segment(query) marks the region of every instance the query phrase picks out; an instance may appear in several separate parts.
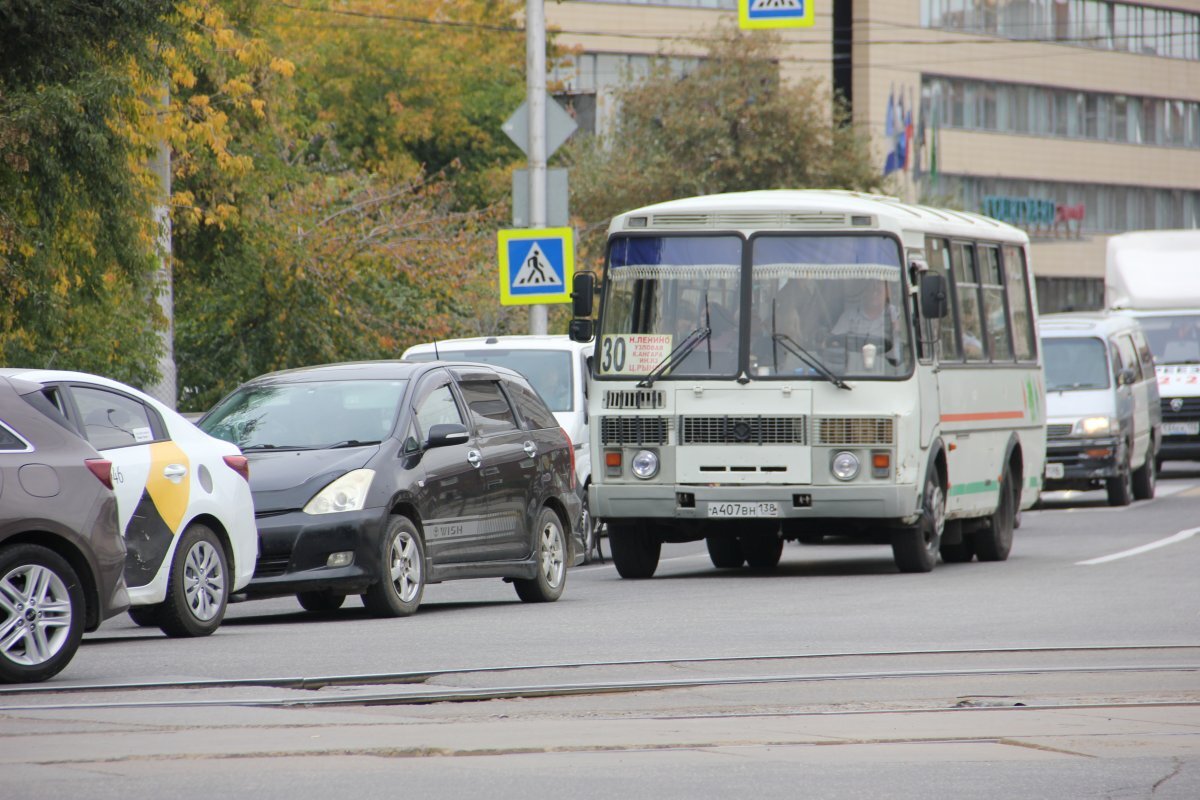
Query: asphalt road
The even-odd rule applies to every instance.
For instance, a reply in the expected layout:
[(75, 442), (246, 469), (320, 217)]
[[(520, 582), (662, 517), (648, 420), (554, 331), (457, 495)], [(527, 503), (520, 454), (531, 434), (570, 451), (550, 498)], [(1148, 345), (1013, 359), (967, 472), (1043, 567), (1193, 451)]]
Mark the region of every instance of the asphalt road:
[[(658, 575), (650, 581), (621, 581), (609, 563), (577, 568), (559, 603), (526, 606), (500, 581), (468, 581), (429, 587), (419, 614), (404, 620), (371, 620), (356, 600), (332, 615), (310, 616), (291, 599), (236, 604), (214, 637), (174, 641), (118, 617), (91, 635), (64, 674), (35, 690), (0, 692), (0, 797), (196, 797), (252, 791), (258, 797), (392, 796), (401, 792), (437, 796), (687, 797), (752, 794), (770, 797), (1200, 797), (1200, 532), (1200, 473), (1169, 464), (1157, 500), (1108, 509), (1101, 493), (1047, 496), (1045, 509), (1025, 514), (1008, 562), (940, 565), (929, 575), (901, 575), (887, 547), (834, 540), (818, 545), (787, 544), (779, 570), (767, 575), (713, 569), (702, 545), (665, 545)], [(99, 690), (93, 686), (175, 681), (193, 685)], [(429, 698), (502, 695), (507, 699), (427, 704)], [(231, 679), (259, 679), (256, 685), (196, 685)], [(543, 696), (545, 687), (572, 688), (569, 696)], [(402, 684), (397, 673), (433, 672)], [(328, 685), (330, 676), (363, 676)]]

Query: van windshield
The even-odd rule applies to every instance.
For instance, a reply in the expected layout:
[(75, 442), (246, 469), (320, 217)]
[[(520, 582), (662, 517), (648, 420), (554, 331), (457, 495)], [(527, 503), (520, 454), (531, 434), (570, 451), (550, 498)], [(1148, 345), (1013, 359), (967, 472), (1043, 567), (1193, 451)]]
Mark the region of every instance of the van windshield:
[(1070, 391), (1104, 389), (1109, 387), (1108, 360), (1104, 343), (1099, 338), (1089, 337), (1043, 339), (1043, 349), (1047, 391)]
[(1170, 315), (1168, 316), (1139, 316), (1140, 321), (1157, 364), (1193, 364), (1200, 363), (1200, 315)]
[(506, 349), (500, 347), (483, 349), (453, 349), (439, 346), (437, 354), (441, 361), (462, 361), (491, 364), (509, 368), (523, 375), (542, 397), (551, 411), (560, 412), (572, 410), (573, 387), (573, 374), (570, 351), (562, 350)]

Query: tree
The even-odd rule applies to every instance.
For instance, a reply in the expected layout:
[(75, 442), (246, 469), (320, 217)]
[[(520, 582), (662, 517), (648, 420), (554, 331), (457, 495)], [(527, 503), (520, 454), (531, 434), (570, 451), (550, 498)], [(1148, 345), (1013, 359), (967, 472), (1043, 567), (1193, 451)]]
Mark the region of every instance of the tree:
[(832, 188), (869, 189), (878, 183), (878, 171), (871, 161), (866, 134), (849, 124), (846, 108), (817, 83), (787, 84), (782, 81), (776, 51), (778, 40), (772, 36), (723, 28), (695, 69), (680, 78), (671, 73), (665, 60), (651, 69), (646, 78), (616, 90), (617, 122), (608, 136), (584, 138), (569, 145), (565, 156), (571, 167), (573, 212), (582, 220), (585, 250), (593, 255), (601, 251), (604, 226), (614, 214), (651, 203), (701, 194), (779, 188)]
[(117, 2), (99, 0), (0, 0), (0, 159), (0, 359), (5, 365), (75, 367), (136, 381), (153, 377), (158, 340), (154, 333), (160, 317), (153, 293), (156, 232), (149, 209), (152, 198), (147, 183), (137, 180), (138, 166), (149, 154), (125, 133), (138, 117), (138, 73), (156, 74), (154, 41), (170, 34), (164, 19), (169, 1)]

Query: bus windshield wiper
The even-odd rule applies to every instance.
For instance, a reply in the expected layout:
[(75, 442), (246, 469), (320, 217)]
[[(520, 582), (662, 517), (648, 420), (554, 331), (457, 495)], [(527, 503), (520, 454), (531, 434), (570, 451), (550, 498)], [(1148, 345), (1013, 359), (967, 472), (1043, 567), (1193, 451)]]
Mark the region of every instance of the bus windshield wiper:
[(789, 352), (815, 370), (823, 377), (839, 388), (852, 391), (852, 387), (847, 384), (814, 356), (786, 334), (780, 333), (774, 333), (772, 337), (773, 341), (781, 345)]
[(701, 327), (693, 330), (657, 365), (636, 385), (640, 388), (651, 388), (655, 380), (662, 375), (665, 371), (688, 355), (700, 342), (708, 339), (712, 330), (708, 327)]

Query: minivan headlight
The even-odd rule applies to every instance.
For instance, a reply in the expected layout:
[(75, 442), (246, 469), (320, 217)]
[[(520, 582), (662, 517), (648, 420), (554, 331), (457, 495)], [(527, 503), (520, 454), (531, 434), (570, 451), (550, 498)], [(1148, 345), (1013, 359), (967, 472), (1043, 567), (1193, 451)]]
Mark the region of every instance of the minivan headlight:
[(1119, 428), (1119, 422), (1111, 417), (1103, 416), (1098, 416), (1081, 419), (1077, 424), (1076, 428), (1079, 433), (1086, 436), (1105, 436), (1115, 434)]
[(314, 496), (303, 509), (304, 513), (315, 515), (362, 510), (365, 504), (367, 494), (375, 474), (375, 470), (363, 468), (351, 471), (330, 483)]

